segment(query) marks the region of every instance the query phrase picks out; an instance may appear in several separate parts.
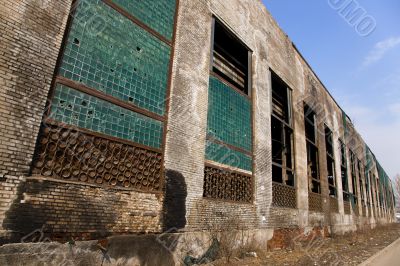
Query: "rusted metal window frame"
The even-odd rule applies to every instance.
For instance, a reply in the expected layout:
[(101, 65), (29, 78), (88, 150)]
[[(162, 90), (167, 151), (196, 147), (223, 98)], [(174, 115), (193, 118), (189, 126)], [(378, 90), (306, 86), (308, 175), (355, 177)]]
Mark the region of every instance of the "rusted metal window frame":
[[(253, 51), (221, 20), (214, 15), (212, 17), (211, 43), (210, 68), (210, 75), (215, 77), (227, 84), (242, 95), (246, 96), (247, 98), (251, 99), (252, 91), (252, 57)], [(248, 51), (247, 67), (247, 71), (246, 75), (247, 79), (246, 86), (242, 89), (246, 90), (244, 91), (239, 87), (230, 81), (214, 71), (214, 62), (215, 42), (215, 38), (216, 26), (217, 22), (219, 26), (221, 26), (226, 33), (230, 35), (241, 45)]]
[[(282, 164), (273, 161), (273, 153), (272, 156), (272, 166), (281, 168), (282, 174), (282, 182), (272, 181), (280, 184), (295, 188), (296, 186), (295, 170), (294, 153), (294, 137), (293, 118), (292, 109), (293, 111), (292, 103), (292, 89), (288, 86), (286, 82), (279, 77), (272, 69), (270, 69), (271, 95), (271, 132), (272, 130), (272, 119), (276, 119), (281, 126), (281, 137), (283, 141), (283, 145), (286, 146), (287, 136), (286, 134), (287, 130), (291, 132), (290, 141), (290, 158), (292, 166), (291, 168), (286, 166), (286, 159), (287, 161), (286, 153), (282, 151)], [(274, 98), (273, 93), (273, 81), (274, 77), (276, 79), (286, 87), (286, 92), (287, 100), (286, 98), (287, 118), (287, 122), (273, 112), (273, 105), (274, 107), (273, 98)], [(291, 185), (287, 184), (288, 179), (287, 176), (287, 171), (292, 172), (293, 178), (293, 184)], [(275, 141), (272, 138), (272, 133), (271, 136), (271, 141)]]
[[(243, 201), (237, 201), (227, 200), (222, 198), (218, 198), (206, 197), (203, 187), (203, 197), (209, 200), (229, 202), (237, 204), (253, 204), (255, 198), (254, 191), (255, 186), (254, 167), (254, 152), (253, 154), (254, 146), (254, 106), (252, 94), (253, 85), (252, 80), (252, 76), (253, 60), (252, 62), (253, 51), (224, 23), (213, 14), (212, 16), (210, 60), (209, 70), (209, 74), (229, 86), (229, 87), (248, 99), (250, 100), (251, 104), (251, 118), (252, 140), (251, 151), (246, 151), (240, 148), (224, 143), (228, 148), (238, 151), (251, 156), (252, 162), (252, 167), (251, 174), (244, 170), (240, 169), (234, 169), (228, 166), (222, 166), (217, 163), (214, 163), (210, 161), (205, 161), (205, 167), (213, 168), (229, 173), (241, 174), (244, 178), (245, 177), (251, 176), (251, 200)], [(240, 88), (233, 84), (228, 80), (213, 71), (214, 59), (215, 37), (215, 29), (216, 23), (219, 23), (223, 28), (225, 30), (235, 38), (243, 47), (247, 49), (248, 53), (247, 60), (248, 58), (247, 89), (247, 93), (244, 93)], [(209, 140), (214, 142), (218, 144), (217, 140), (206, 138)]]
[[(168, 40), (163, 36), (134, 16), (127, 12), (121, 7), (110, 0), (101, 0), (106, 4), (131, 21), (170, 47), (171, 51), (169, 62), (165, 103), (165, 111), (163, 116), (158, 115), (142, 108), (132, 103), (128, 103), (114, 97), (105, 94), (99, 91), (74, 81), (65, 78), (59, 75), (60, 67), (62, 63), (67, 41), (69, 37), (77, 6), (81, 0), (73, 0), (71, 4), (71, 10), (67, 22), (61, 46), (58, 55), (49, 92), (47, 105), (42, 119), (42, 123), (57, 124), (49, 118), (51, 110), (51, 103), (54, 97), (55, 91), (57, 84), (63, 84), (79, 91), (114, 104), (118, 106), (138, 113), (159, 121), (163, 122), (163, 131), (161, 149), (162, 162), (161, 163), (161, 182), (160, 191), (140, 191), (146, 193), (162, 193), (162, 188), (165, 181), (165, 160), (166, 138), (169, 111), (170, 107), (170, 100), (172, 81), (172, 74), (174, 61), (176, 40), (178, 20), (178, 16), (181, 0), (176, 0), (173, 28), (173, 33), (172, 40)], [(107, 140), (116, 141), (141, 148), (145, 148), (151, 151), (155, 151), (153, 147), (140, 144), (133, 141), (129, 141), (102, 134), (95, 132), (91, 132), (91, 134), (101, 136)], [(74, 126), (67, 126), (78, 131), (86, 131), (86, 129)], [(32, 175), (34, 160), (32, 160), (28, 176)], [(39, 131), (35, 149), (35, 154), (39, 144), (40, 133)]]

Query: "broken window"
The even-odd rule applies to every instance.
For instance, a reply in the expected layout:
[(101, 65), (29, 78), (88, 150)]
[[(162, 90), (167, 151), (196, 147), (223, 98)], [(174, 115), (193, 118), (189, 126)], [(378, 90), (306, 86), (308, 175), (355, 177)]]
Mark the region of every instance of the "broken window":
[(309, 183), (309, 188), (311, 192), (317, 193), (321, 193), (321, 189), (319, 173), (318, 153), (318, 149), (316, 135), (316, 114), (308, 105), (304, 105), (304, 109), (305, 127), (307, 155), (307, 171)]
[(272, 90), (272, 108), (271, 127), (272, 149), (272, 167), (273, 181), (285, 184), (290, 186), (294, 186), (294, 174), (293, 151), (293, 133), (291, 117), (291, 91), (287, 85), (275, 74), (271, 72)]
[(375, 192), (376, 204), (377, 208), (381, 205), (380, 200), (379, 185), (380, 187), (379, 182), (379, 180), (377, 179), (375, 175), (374, 176), (375, 188)]
[(362, 170), (361, 161), (359, 160), (357, 160), (357, 169), (358, 177), (360, 192), (360, 197), (364, 207), (364, 201), (365, 199), (364, 194), (363, 183), (362, 185), (363, 174)]
[(248, 60), (251, 54), (246, 46), (220, 22), (216, 18), (213, 21), (213, 32), (214, 30), (213, 39), (213, 47), (212, 70), (214, 74), (222, 78), (247, 95), (249, 91), (250, 82), (249, 67), (251, 60)]
[(370, 170), (367, 174), (366, 179), (366, 187), (365, 185), (366, 191), (367, 200), (367, 204), (369, 207), (371, 203), (370, 198), (370, 194), (372, 197), (372, 193), (371, 189), (372, 185), (371, 184), (371, 180), (370, 175), (371, 177), (371, 173)]
[(343, 197), (344, 201), (349, 201), (350, 197), (349, 192), (348, 180), (347, 169), (346, 148), (345, 143), (344, 145), (343, 141), (339, 140), (340, 145), (341, 163), (341, 177), (342, 181)]
[(357, 205), (358, 196), (357, 189), (358, 181), (357, 183), (356, 162), (356, 158), (354, 152), (350, 151), (350, 161), (351, 167), (352, 185), (352, 194), (355, 206), (356, 205)]
[(335, 165), (333, 143), (333, 135), (331, 130), (327, 127), (325, 127), (325, 141), (326, 149), (327, 167), (329, 191), (329, 195), (333, 197), (337, 196), (336, 186)]

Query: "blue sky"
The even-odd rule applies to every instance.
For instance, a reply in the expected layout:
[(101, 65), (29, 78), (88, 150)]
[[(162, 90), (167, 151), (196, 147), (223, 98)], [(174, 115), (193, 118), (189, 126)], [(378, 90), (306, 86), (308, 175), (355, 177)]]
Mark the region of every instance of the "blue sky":
[[(391, 177), (400, 172), (400, 8), (400, 1), (396, 0), (311, 0), (305, 1), (283, 0), (262, 0), (267, 8), (283, 30), (287, 33), (339, 104), (351, 118), (356, 127), (387, 172)], [(367, 36), (361, 36), (340, 14), (340, 10), (334, 10), (329, 3), (339, 3), (343, 1), (343, 7), (352, 1), (365, 10), (365, 16), (369, 16), (376, 21), (376, 29)]]

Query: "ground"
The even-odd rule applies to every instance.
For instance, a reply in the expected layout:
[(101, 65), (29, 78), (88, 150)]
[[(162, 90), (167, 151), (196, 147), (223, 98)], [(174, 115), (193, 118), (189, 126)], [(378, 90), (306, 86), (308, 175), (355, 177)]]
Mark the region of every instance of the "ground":
[(278, 250), (267, 252), (257, 251), (257, 258), (251, 257), (243, 258), (235, 257), (228, 263), (225, 259), (221, 259), (209, 265), (239, 265), (243, 266), (247, 265), (251, 266), (256, 265), (282, 265), (286, 266), (293, 265), (348, 265), (357, 265), (364, 261), (393, 242), (400, 237), (400, 224), (393, 224), (382, 227), (378, 227), (372, 230), (366, 231), (361, 231), (343, 236), (333, 236), (330, 238), (316, 238), (309, 241), (299, 243), (295, 240), (291, 248), (284, 250)]

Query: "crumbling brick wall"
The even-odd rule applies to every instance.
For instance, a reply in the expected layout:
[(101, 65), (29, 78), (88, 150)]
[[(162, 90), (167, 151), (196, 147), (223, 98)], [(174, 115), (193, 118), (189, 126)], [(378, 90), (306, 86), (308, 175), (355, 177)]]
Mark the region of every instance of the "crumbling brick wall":
[(0, 85), (0, 138), (1, 142), (0, 149), (0, 175), (18, 176), (24, 174), (28, 174), (35, 146), (36, 139), (52, 79), (71, 5), (71, 0), (48, 1), (36, 0), (10, 1), (6, 0), (0, 2), (0, 33), (1, 37), (0, 50), (0, 72), (1, 76)]
[(11, 188), (15, 194), (14, 198), (7, 198), (7, 201), (13, 201), (11, 206), (5, 213), (3, 224), (3, 229), (14, 233), (12, 237), (12, 241), (20, 242), (23, 238), (36, 231), (43, 231), (45, 237), (62, 241), (67, 241), (72, 239), (81, 240), (106, 237), (112, 234), (121, 234), (155, 232), (161, 232), (161, 221), (163, 205), (163, 195), (159, 194), (141, 193), (130, 191), (114, 189), (106, 189), (93, 186), (78, 184), (71, 182), (61, 182), (57, 181), (32, 179), (28, 178), (15, 187), (13, 183), (6, 187)]
[[(166, 95), (162, 102), (165, 111), (155, 116), (164, 126), (154, 155), (163, 171), (156, 192), (147, 193), (96, 184), (96, 180), (106, 183), (95, 175), (88, 183), (88, 176), (76, 174), (73, 183), (51, 178), (43, 179), (40, 166), (35, 176), (29, 176), (39, 129), (55, 70), (71, 6), (71, 0), (25, 0), (19, 1), (3, 0), (0, 4), (0, 34), (2, 38), (0, 45), (0, 170), (0, 214), (3, 232), (12, 232), (19, 237), (43, 226), (51, 236), (96, 238), (108, 234), (150, 232), (165, 230), (204, 230), (209, 222), (217, 223), (235, 216), (244, 222), (248, 228), (272, 230), (284, 228), (297, 228), (337, 226), (339, 232), (354, 229), (356, 223), (373, 224), (377, 221), (370, 215), (359, 220), (344, 212), (341, 179), (337, 181), (338, 199), (332, 202), (336, 211), (331, 211), (326, 178), (327, 169), (323, 139), (319, 138), (322, 195), (320, 199), (321, 210), (315, 212), (310, 209), (308, 187), (303, 103), (312, 104), (318, 111), (318, 131), (322, 130), (325, 122), (334, 132), (334, 146), (338, 147), (338, 138), (344, 138), (343, 112), (287, 36), (279, 27), (260, 1), (246, 0), (179, 1), (175, 39), (171, 28), (149, 23), (151, 27), (160, 27), (158, 32), (151, 32), (152, 36), (167, 46), (172, 62), (168, 69), (170, 81), (163, 80)], [(252, 201), (245, 203), (230, 202), (204, 198), (205, 152), (207, 127), (211, 40), (213, 15), (223, 22), (252, 52), (252, 134), (253, 142)], [(271, 162), (271, 71), (279, 76), (293, 91), (293, 109), (295, 164), (295, 193), (291, 193), (290, 206), (271, 206), (273, 192)], [(146, 24), (149, 18), (130, 5), (128, 1), (90, 1), (94, 3), (122, 3), (128, 16), (136, 16)], [(356, 153), (364, 163), (366, 150), (364, 146)], [(71, 43), (77, 47), (83, 40), (71, 38)], [(132, 47), (135, 53), (140, 53), (144, 47)], [(340, 166), (337, 162), (336, 173), (340, 177)], [(144, 145), (151, 140), (143, 136)], [(115, 75), (116, 69), (110, 67), (109, 71)], [(362, 138), (357, 138), (358, 144), (363, 144)], [(72, 82), (80, 83), (79, 74), (77, 78)], [(96, 140), (100, 137), (87, 134)], [(102, 102), (98, 105), (103, 108), (106, 103)], [(97, 92), (104, 92), (100, 85)], [(142, 107), (149, 107), (145, 100)], [(122, 179), (120, 186), (128, 180)], [(123, 11), (113, 9), (113, 13)], [(74, 174), (74, 169), (66, 169)], [(336, 162), (340, 160), (336, 153)], [(168, 23), (173, 25), (170, 17)]]

